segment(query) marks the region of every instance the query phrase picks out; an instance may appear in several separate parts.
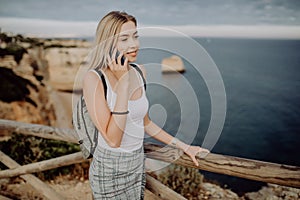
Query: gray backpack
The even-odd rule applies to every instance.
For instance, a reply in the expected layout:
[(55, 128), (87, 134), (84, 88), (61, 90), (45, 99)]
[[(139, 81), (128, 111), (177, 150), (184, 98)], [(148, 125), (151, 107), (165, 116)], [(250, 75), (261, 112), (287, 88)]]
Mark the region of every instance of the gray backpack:
[[(80, 146), (83, 157), (86, 159), (92, 158), (95, 150), (98, 144), (98, 131), (91, 119), (89, 114), (87, 108), (83, 95), (81, 95), (80, 98), (73, 109), (72, 122), (75, 130), (78, 136), (78, 142)], [(105, 99), (106, 99), (107, 93), (107, 85), (104, 76), (101, 72), (100, 70), (95, 70), (99, 75), (101, 78), (102, 83), (104, 88)], [(140, 74), (143, 80), (145, 89), (146, 89), (146, 83), (141, 70), (136, 64), (131, 63), (130, 65), (137, 70)]]

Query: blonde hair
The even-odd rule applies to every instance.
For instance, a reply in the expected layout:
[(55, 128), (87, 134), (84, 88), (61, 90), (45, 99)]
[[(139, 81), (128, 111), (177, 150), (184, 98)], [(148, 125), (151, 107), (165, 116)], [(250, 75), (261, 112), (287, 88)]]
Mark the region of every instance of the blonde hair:
[(125, 12), (116, 11), (112, 11), (103, 17), (99, 23), (97, 27), (95, 41), (95, 45), (90, 59), (91, 63), (89, 68), (94, 68), (103, 69), (107, 67), (108, 65), (108, 57), (114, 46), (115, 48), (117, 43), (118, 37), (119, 32), (120, 34), (121, 26), (126, 22), (130, 21), (134, 22), (135, 26), (137, 26), (137, 22), (135, 18), (131, 15), (130, 15)]

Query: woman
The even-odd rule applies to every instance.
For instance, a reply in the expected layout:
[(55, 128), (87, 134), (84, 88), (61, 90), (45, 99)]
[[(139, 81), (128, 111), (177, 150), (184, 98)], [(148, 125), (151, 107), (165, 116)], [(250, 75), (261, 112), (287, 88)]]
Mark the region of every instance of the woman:
[(195, 157), (197, 153), (202, 152), (208, 153), (209, 151), (197, 146), (190, 146), (176, 139), (167, 133), (150, 120), (148, 116), (148, 101), (145, 95), (145, 89), (143, 86), (143, 75), (145, 78), (145, 67), (139, 66), (142, 74), (128, 64), (136, 60), (139, 48), (139, 44), (136, 19), (132, 16), (124, 12), (113, 11), (104, 16), (98, 25), (96, 35), (96, 41), (97, 45), (94, 56), (92, 56), (92, 68), (101, 70), (106, 82), (107, 88), (107, 94), (105, 97), (104, 87), (100, 77), (95, 70), (89, 70), (84, 77), (83, 86), (83, 92), (89, 113), (95, 125), (99, 131), (99, 142), (94, 154), (90, 168), (89, 177), (92, 190), (95, 199), (143, 199), (145, 183), (144, 162), (143, 146), (144, 132), (164, 143), (181, 149), (198, 165)]

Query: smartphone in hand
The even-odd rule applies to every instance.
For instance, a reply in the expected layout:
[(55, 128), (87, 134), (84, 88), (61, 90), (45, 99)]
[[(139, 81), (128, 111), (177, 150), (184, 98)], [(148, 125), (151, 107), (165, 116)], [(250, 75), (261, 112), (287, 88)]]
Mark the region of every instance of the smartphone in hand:
[[(118, 58), (120, 54), (120, 53), (121, 52), (117, 51), (115, 56), (115, 60), (118, 65)], [(124, 54), (121, 58), (121, 65), (124, 65), (125, 61), (125, 59)], [(110, 55), (112, 58), (113, 53), (112, 52), (114, 51), (111, 51)]]
[[(124, 65), (125, 61), (125, 59), (124, 55), (122, 55), (121, 60), (121, 65)], [(116, 56), (115, 60), (116, 58), (116, 62), (118, 65), (118, 58), (120, 54), (119, 50), (118, 52), (117, 50)]]

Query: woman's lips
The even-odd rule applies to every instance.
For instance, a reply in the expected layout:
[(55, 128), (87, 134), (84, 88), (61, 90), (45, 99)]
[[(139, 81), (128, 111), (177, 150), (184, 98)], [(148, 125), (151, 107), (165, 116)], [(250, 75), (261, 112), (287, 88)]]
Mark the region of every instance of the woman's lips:
[(137, 51), (133, 51), (125, 53), (130, 56), (135, 57), (137, 56)]

